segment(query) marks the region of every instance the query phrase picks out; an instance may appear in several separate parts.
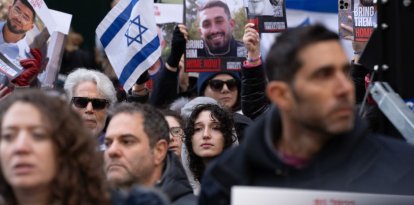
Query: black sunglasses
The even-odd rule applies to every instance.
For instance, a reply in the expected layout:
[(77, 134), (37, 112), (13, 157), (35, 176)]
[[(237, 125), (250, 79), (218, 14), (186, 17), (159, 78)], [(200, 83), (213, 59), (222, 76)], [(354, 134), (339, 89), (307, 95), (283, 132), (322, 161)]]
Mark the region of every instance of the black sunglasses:
[(81, 108), (86, 108), (89, 102), (91, 102), (94, 110), (101, 110), (105, 108), (109, 105), (109, 101), (105, 99), (94, 98), (80, 97), (73, 97), (72, 100), (72, 102), (76, 107)]
[(210, 80), (209, 83), (210, 88), (214, 91), (219, 92), (223, 89), (224, 84), (226, 84), (227, 88), (231, 91), (233, 91), (237, 89), (237, 81), (234, 79), (229, 80), (225, 81), (220, 80), (216, 79), (212, 79), (214, 80)]

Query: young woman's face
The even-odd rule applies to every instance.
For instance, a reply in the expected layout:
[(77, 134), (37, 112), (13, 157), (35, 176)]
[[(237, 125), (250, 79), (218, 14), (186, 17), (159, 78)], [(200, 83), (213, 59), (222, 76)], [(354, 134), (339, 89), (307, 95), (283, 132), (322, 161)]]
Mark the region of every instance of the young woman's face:
[(194, 153), (198, 156), (202, 158), (209, 158), (218, 156), (222, 152), (224, 148), (224, 139), (223, 134), (220, 130), (220, 126), (221, 126), (220, 122), (213, 118), (210, 111), (202, 111), (196, 119), (194, 127), (194, 133), (192, 137), (192, 145)]
[(14, 190), (19, 189), (38, 189), (49, 186), (56, 175), (56, 155), (51, 137), (50, 130), (37, 108), (28, 103), (20, 102), (16, 102), (8, 109), (3, 118), (3, 122), (1, 126), (0, 145), (0, 155), (1, 171), (6, 180)]

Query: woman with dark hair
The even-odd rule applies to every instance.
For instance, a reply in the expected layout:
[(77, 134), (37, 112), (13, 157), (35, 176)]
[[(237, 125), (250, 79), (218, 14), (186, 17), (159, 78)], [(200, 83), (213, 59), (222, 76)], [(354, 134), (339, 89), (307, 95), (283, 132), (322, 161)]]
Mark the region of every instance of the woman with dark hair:
[(234, 125), (232, 115), (217, 105), (211, 104), (201, 104), (195, 108), (188, 119), (185, 131), (185, 144), (188, 150), (188, 155), (189, 167), (193, 174), (196, 181), (200, 182), (205, 169), (210, 161), (221, 154), (226, 149), (230, 147), (236, 140), (234, 133)]
[(109, 204), (109, 193), (104, 183), (101, 160), (96, 148), (95, 141), (85, 127), (80, 116), (74, 112), (66, 102), (57, 97), (49, 96), (41, 91), (29, 89), (15, 92), (3, 100), (0, 107), (0, 196), (6, 205), (39, 204), (65, 204), (72, 205), (93, 204), (102, 205)]

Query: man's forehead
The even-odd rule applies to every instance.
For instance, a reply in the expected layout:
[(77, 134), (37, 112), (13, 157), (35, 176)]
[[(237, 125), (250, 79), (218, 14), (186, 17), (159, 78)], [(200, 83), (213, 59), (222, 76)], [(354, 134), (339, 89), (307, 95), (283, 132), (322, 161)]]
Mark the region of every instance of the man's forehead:
[(143, 119), (141, 114), (139, 113), (119, 113), (112, 117), (111, 121), (109, 123), (107, 130), (107, 137), (110, 138), (116, 138), (121, 136), (142, 134), (136, 132), (143, 132), (142, 126), (143, 128)]
[(218, 17), (227, 17), (227, 13), (226, 15), (224, 8), (220, 7), (210, 7), (212, 8), (207, 8), (200, 11), (199, 12), (200, 19), (212, 19)]
[(324, 64), (347, 64), (348, 60), (345, 52), (339, 41), (335, 40), (329, 40), (327, 41), (323, 41), (311, 44), (305, 47), (299, 51), (298, 56), (298, 60), (302, 63), (301, 67), (305, 67), (309, 66), (314, 67), (318, 67)]

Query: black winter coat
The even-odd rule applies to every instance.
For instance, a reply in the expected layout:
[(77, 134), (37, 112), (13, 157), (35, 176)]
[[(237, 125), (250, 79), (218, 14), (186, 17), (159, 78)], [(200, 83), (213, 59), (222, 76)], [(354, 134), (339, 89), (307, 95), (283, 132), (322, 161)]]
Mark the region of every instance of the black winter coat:
[(192, 188), (185, 173), (185, 171), (181, 163), (178, 159), (172, 152), (168, 151), (166, 159), (166, 165), (161, 179), (156, 186), (161, 189), (162, 192), (167, 195), (171, 202), (171, 205), (197, 205), (197, 199), (193, 192)]
[(230, 192), (232, 186), (238, 185), (294, 188), (320, 190), (343, 191), (369, 193), (407, 195), (414, 195), (414, 146), (386, 137), (370, 134), (361, 120), (356, 119), (354, 129), (348, 134), (337, 136), (330, 140), (306, 168), (297, 169), (285, 164), (278, 158), (272, 145), (277, 140), (281, 132), (281, 124), (278, 112), (273, 106), (266, 114), (245, 131), (246, 140), (238, 147), (220, 156), (207, 170), (202, 182), (201, 192), (199, 198), (199, 205), (213, 204), (218, 205), (230, 204)]

